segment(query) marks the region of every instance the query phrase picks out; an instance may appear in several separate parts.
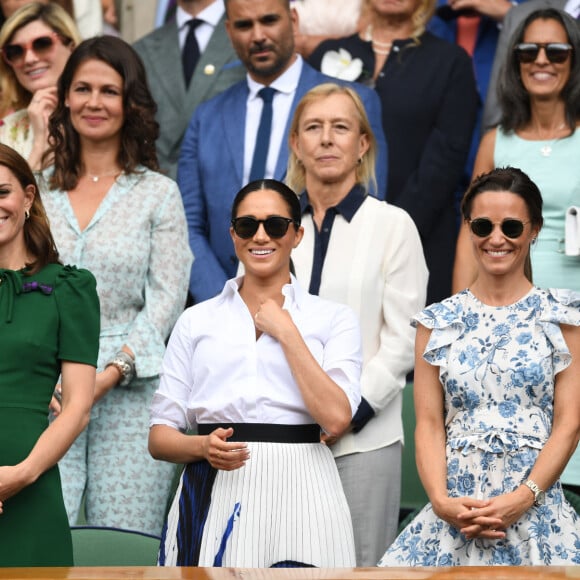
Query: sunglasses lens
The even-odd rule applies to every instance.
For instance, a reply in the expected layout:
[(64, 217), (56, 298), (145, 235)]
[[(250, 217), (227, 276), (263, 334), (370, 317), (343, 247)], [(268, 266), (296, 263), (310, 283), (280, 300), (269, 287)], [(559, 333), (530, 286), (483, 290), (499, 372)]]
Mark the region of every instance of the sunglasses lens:
[(5, 57), (8, 62), (12, 62), (17, 60), (23, 57), (24, 53), (23, 47), (19, 45), (14, 44), (12, 45), (8, 45), (4, 47), (3, 52)]
[(523, 233), (524, 225), (521, 221), (513, 219), (508, 219), (502, 222), (501, 229), (504, 235), (510, 238), (518, 238)]
[(259, 226), (259, 222), (255, 219), (250, 217), (240, 217), (233, 220), (233, 228), (235, 232), (240, 238), (247, 239), (255, 235), (257, 231)]
[(538, 55), (539, 51), (539, 47), (534, 43), (523, 43), (516, 45), (515, 50), (516, 55), (520, 63), (530, 63), (535, 61)]
[(471, 221), (470, 224), (471, 229), (474, 234), (479, 237), (486, 237), (490, 235), (493, 229), (493, 223), (489, 219), (483, 218), (478, 218)]
[(546, 55), (549, 61), (553, 63), (562, 63), (566, 61), (571, 50), (570, 46), (563, 44), (553, 43), (546, 46)]
[(264, 225), (267, 235), (273, 238), (279, 238), (283, 237), (286, 233), (288, 229), (289, 225), (289, 221), (287, 219), (280, 217), (274, 217), (276, 216), (268, 218), (264, 221)]
[(53, 38), (48, 36), (44, 36), (36, 39), (32, 42), (32, 48), (37, 54), (45, 52), (51, 49), (54, 43)]

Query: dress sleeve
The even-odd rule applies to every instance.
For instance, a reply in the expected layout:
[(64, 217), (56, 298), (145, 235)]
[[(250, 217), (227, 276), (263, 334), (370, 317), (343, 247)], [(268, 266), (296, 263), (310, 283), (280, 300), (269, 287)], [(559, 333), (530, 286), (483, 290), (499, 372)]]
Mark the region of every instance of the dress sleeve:
[(88, 270), (79, 269), (74, 266), (65, 266), (57, 276), (55, 282), (55, 298), (60, 318), (58, 355), (61, 360), (76, 362), (96, 366), (99, 347), (100, 319), (100, 309), (98, 296), (96, 290), (96, 281), (94, 277)]
[(412, 323), (415, 327), (418, 323), (433, 331), (423, 354), (423, 358), (430, 364), (436, 366), (440, 366), (441, 361), (446, 360), (449, 346), (463, 334), (465, 327), (465, 322), (462, 316), (462, 307), (460, 297), (466, 292), (464, 291), (443, 302), (432, 304), (414, 317)]
[(568, 367), (571, 361), (571, 356), (560, 327), (561, 324), (576, 326), (580, 326), (580, 292), (563, 289), (550, 289), (548, 292), (548, 307), (543, 309), (540, 319), (540, 323), (544, 332), (551, 343), (553, 348), (554, 373), (556, 374)]
[(160, 204), (150, 231), (151, 238), (148, 270), (144, 288), (145, 300), (143, 307), (131, 325), (125, 344), (135, 353), (136, 374), (141, 378), (157, 376), (165, 349), (165, 341), (186, 303), (188, 280), (192, 258), (188, 242), (185, 218), (181, 197), (176, 184), (167, 178), (165, 196)]

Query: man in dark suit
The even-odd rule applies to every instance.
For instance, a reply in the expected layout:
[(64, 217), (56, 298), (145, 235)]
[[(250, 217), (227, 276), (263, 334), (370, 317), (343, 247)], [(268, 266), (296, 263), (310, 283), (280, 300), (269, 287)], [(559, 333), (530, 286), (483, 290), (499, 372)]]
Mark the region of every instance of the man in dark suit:
[[(135, 43), (134, 47), (141, 57), (147, 71), (149, 87), (158, 106), (157, 119), (160, 126), (160, 134), (156, 144), (160, 166), (170, 177), (175, 178), (181, 142), (191, 116), (199, 104), (212, 97), (244, 78), (246, 71), (232, 47), (225, 29), (225, 11), (223, 0), (178, 0), (175, 18), (162, 27), (155, 30)], [(183, 52), (186, 48), (186, 40), (189, 27), (188, 21), (194, 18), (198, 20), (194, 32), (200, 57), (194, 65), (193, 73), (187, 85), (182, 66)]]
[[(484, 131), (488, 130), (499, 122), (501, 113), (497, 92), (500, 73), (508, 53), (511, 49), (511, 37), (520, 23), (523, 22), (528, 15), (537, 10), (547, 8), (554, 8), (560, 10), (564, 10), (570, 3), (565, 0), (529, 0), (525, 2), (514, 7), (509, 11), (504, 19), (502, 28), (499, 37), (493, 64), (491, 74), (483, 115), (482, 127)], [(573, 14), (574, 18), (579, 15)]]
[[(321, 83), (337, 81), (314, 70), (295, 53), (294, 38), (298, 22), (296, 12), (290, 8), (288, 0), (226, 0), (226, 28), (235, 50), (247, 70), (247, 79), (239, 83), (198, 107), (186, 132), (178, 165), (178, 181), (184, 202), (194, 260), (190, 282), (190, 291), (195, 303), (213, 297), (221, 291), (226, 280), (236, 274), (238, 263), (229, 233), (230, 209), (236, 192), (256, 174), (252, 172), (257, 143), (267, 149), (265, 166), (258, 177), (271, 177), (281, 180), (285, 178), (288, 155), (288, 129), (295, 106), (308, 90)], [(386, 144), (382, 128), (380, 102), (375, 92), (360, 84), (356, 88), (363, 100), (379, 147), (377, 166), (377, 197), (384, 199), (386, 190), (387, 159)], [(261, 95), (266, 87), (274, 89), (271, 129), (266, 140), (256, 138), (266, 104)]]

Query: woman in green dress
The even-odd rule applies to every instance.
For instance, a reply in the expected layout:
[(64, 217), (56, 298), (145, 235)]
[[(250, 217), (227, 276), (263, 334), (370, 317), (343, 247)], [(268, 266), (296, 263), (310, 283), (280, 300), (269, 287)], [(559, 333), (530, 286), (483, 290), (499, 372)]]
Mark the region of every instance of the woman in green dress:
[[(0, 353), (0, 512), (0, 567), (17, 566), (68, 566), (73, 564), (71, 536), (63, 500), (57, 463), (88, 422), (94, 390), (99, 331), (99, 308), (95, 279), (89, 271), (61, 265), (32, 172), (22, 157), (5, 145), (0, 145)], [(56, 419), (48, 424), (48, 406), (59, 377), (62, 408)]]

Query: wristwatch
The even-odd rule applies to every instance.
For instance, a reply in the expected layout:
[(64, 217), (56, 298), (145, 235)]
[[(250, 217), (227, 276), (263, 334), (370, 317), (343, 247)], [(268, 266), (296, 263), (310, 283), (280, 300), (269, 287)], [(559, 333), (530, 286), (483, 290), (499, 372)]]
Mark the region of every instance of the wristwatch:
[(123, 387), (128, 385), (131, 382), (135, 375), (135, 364), (133, 359), (130, 355), (123, 351), (119, 351), (111, 361), (106, 366), (115, 366), (119, 371), (121, 375), (121, 379), (118, 384)]
[(534, 504), (537, 508), (545, 503), (545, 492), (539, 488), (539, 487), (533, 480), (529, 479), (524, 484), (531, 490), (534, 495)]

